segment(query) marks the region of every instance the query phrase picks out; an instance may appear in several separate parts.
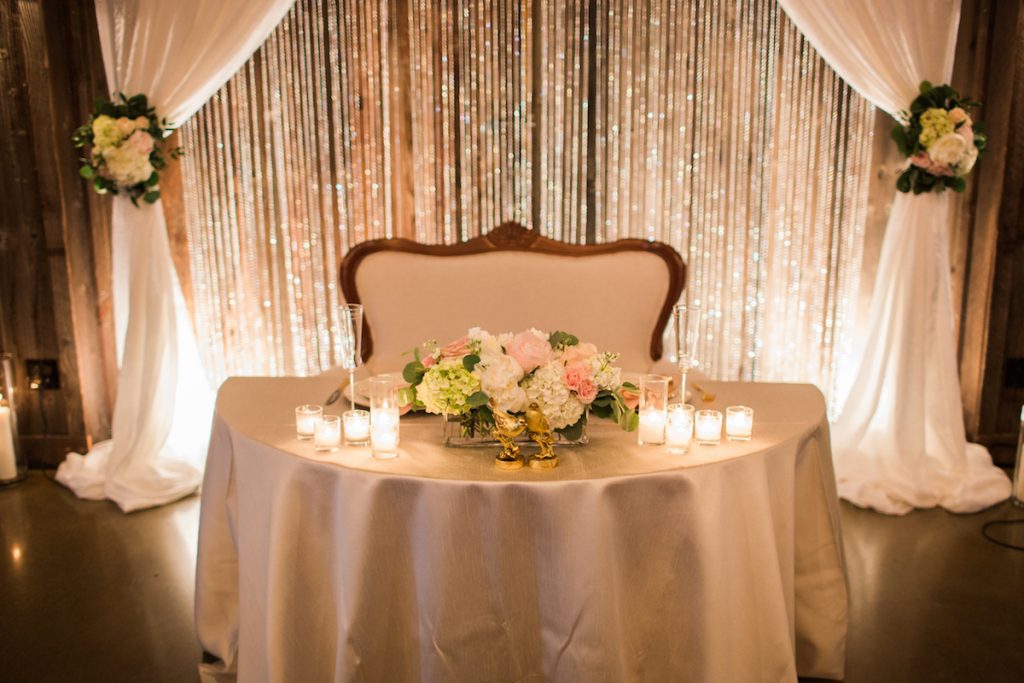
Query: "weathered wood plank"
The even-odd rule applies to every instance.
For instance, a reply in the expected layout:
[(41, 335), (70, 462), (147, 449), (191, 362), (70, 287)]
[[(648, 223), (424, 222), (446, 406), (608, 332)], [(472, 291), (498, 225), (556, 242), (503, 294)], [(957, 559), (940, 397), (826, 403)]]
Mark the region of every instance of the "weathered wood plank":
[[(975, 206), (971, 223), (960, 330), (960, 376), (967, 431), (970, 437), (979, 438), (984, 414), (982, 406), (991, 329), (990, 324), (1000, 208), (1003, 193), (1008, 147), (1011, 96), (1014, 79), (1014, 45), (1020, 8), (1019, 3), (996, 3), (990, 6), (980, 2), (976, 45), (987, 47), (987, 54), (975, 57), (985, 65), (978, 68), (984, 88), (979, 94), (984, 103), (979, 117), (986, 125), (991, 139), (985, 155), (973, 179), (976, 195)], [(970, 220), (970, 212), (965, 210), (966, 220)], [(961, 43), (970, 38), (963, 36)]]

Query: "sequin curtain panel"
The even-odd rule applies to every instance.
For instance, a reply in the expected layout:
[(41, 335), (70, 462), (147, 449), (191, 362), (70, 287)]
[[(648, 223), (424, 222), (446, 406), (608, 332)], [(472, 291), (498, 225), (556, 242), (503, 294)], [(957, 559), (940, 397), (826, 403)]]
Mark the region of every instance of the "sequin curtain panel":
[(476, 2), (302, 0), (244, 69), (182, 131), (196, 320), (213, 374), (308, 374), (331, 366), (337, 356), (337, 262), (351, 245), (375, 237), (405, 236), (424, 242), (457, 242), (478, 236), (506, 220), (518, 221), (560, 240), (592, 243), (634, 237), (667, 241), (683, 254), (691, 269), (686, 298), (707, 310), (701, 369), (721, 378), (810, 381), (832, 394), (837, 363), (848, 353), (861, 261), (873, 110), (828, 68), (771, 0), (650, 0)]

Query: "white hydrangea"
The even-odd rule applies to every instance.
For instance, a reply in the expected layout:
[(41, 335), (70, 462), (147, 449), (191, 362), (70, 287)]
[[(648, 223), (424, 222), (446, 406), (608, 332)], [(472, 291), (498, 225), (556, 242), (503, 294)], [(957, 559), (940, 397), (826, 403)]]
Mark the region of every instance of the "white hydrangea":
[(564, 368), (562, 363), (556, 360), (543, 365), (524, 381), (523, 386), (528, 402), (536, 402), (547, 419), (551, 429), (560, 429), (575, 424), (584, 412), (584, 404), (573, 396), (563, 382)]
[(618, 354), (605, 353), (592, 358), (590, 362), (592, 370), (593, 380), (599, 390), (616, 390), (621, 384), (621, 368), (612, 365)]
[(490, 333), (478, 327), (474, 327), (468, 331), (467, 336), (470, 341), (472, 350), (482, 358), (487, 357), (494, 357), (504, 355), (502, 345), (496, 337)]
[(105, 162), (107, 175), (121, 185), (127, 186), (146, 181), (152, 174), (154, 169), (149, 160), (149, 155), (140, 153), (130, 147), (123, 146), (105, 151), (103, 157)]

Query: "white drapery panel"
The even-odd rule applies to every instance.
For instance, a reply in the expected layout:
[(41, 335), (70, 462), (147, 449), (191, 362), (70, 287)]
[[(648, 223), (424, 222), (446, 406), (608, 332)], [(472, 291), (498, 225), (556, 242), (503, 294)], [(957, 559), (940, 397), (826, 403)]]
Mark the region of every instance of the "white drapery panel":
[[(840, 495), (854, 503), (892, 514), (903, 514), (916, 507), (941, 506), (956, 512), (973, 512), (1003, 500), (1011, 493), (1009, 479), (993, 464), (985, 447), (966, 443), (953, 334), (947, 230), (949, 210), (949, 194), (916, 196), (901, 193), (896, 197), (886, 227), (871, 307), (864, 329), (862, 353), (833, 433), (833, 448)], [(936, 0), (923, 9), (919, 4), (881, 0), (779, 0), (785, 11), (836, 72), (870, 101), (894, 116), (916, 97), (921, 80), (947, 84), (951, 79), (960, 9), (960, 0)]]
[[(115, 197), (112, 221), (113, 271), (120, 368), (111, 440), (96, 445), (86, 456), (72, 453), (58, 469), (57, 479), (85, 499), (111, 499), (127, 512), (170, 502), (196, 490), (201, 482), (201, 467), (212, 414), (212, 391), (201, 366), (194, 336), (171, 259), (161, 203), (134, 208), (126, 197)], [(175, 0), (96, 0), (96, 14), (110, 93), (146, 94), (158, 114), (177, 125), (183, 123), (243, 64), (272, 31), (294, 0)]]

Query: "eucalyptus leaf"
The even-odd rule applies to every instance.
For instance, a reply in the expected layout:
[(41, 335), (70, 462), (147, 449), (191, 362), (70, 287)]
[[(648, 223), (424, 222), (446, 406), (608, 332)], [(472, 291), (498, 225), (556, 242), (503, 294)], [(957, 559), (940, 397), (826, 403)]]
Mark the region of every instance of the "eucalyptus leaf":
[(483, 406), (487, 404), (489, 400), (489, 396), (483, 391), (478, 391), (467, 398), (467, 405), (472, 408), (475, 408)]
[(464, 357), (462, 362), (463, 366), (467, 371), (472, 372), (477, 364), (480, 362), (480, 356), (473, 354), (471, 354)]
[(403, 379), (412, 385), (418, 385), (426, 371), (425, 367), (418, 359), (407, 364), (403, 369)]
[(87, 165), (83, 165), (79, 170), (79, 174), (82, 178), (87, 179), (92, 179), (95, 175), (95, 171), (92, 166)]
[(143, 196), (144, 201), (151, 204), (156, 202), (160, 197), (160, 190), (152, 190), (145, 193)]

